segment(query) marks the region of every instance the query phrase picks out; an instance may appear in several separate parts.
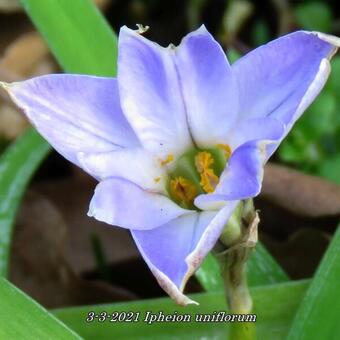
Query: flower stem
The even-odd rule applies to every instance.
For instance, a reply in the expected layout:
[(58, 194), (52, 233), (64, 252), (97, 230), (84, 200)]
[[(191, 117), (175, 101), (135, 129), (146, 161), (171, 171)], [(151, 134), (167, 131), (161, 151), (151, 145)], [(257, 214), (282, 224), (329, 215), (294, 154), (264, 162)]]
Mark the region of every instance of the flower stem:
[(230, 314), (238, 314), (237, 322), (231, 323), (230, 340), (254, 340), (256, 337), (255, 326), (255, 322), (248, 322), (243, 320), (250, 320), (249, 316), (253, 311), (253, 302), (247, 285), (246, 264), (248, 258), (257, 241), (257, 227), (259, 220), (257, 213), (255, 211), (251, 200), (241, 203), (235, 210), (233, 215), (221, 236), (219, 246), (215, 248), (215, 254), (218, 258), (225, 287)]
[[(241, 247), (230, 251), (226, 256), (226, 264), (224, 270), (222, 271), (230, 313), (232, 314), (245, 315), (250, 315), (253, 311), (253, 302), (247, 285), (246, 268), (246, 261), (250, 250), (244, 247)], [(255, 326), (254, 322), (240, 322), (238, 321), (231, 324), (231, 328), (230, 339), (235, 340), (251, 340), (255, 339)]]

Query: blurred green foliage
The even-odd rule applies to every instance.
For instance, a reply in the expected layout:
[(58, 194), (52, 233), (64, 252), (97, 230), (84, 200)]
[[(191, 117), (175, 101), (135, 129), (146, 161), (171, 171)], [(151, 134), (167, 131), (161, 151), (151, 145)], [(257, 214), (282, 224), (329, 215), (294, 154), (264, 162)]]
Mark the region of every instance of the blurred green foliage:
[(333, 19), (332, 12), (326, 2), (317, 1), (311, 2), (304, 2), (296, 6), (295, 10), (295, 14), (296, 20), (299, 26), (307, 30), (315, 30), (319, 31), (328, 32), (331, 30), (331, 26)]

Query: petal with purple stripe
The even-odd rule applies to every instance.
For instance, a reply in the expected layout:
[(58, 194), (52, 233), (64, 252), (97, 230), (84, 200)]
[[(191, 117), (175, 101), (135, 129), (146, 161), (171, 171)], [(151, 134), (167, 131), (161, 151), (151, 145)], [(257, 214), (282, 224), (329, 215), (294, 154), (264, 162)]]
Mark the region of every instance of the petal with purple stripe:
[(233, 210), (238, 202), (227, 202), (224, 207), (219, 212), (215, 211), (194, 213), (182, 216), (164, 225), (154, 229), (145, 231), (131, 230), (134, 240), (144, 259), (162, 287), (178, 304), (184, 305), (195, 302), (184, 295), (183, 292), (186, 283), (190, 276), (197, 270), (204, 258), (216, 243)]
[(232, 66), (233, 72), (237, 80), (240, 95), (243, 99), (240, 106), (240, 119), (245, 119), (270, 116), (279, 120), (287, 127), (282, 138), (288, 133), (294, 123), (320, 92), (328, 77), (330, 69), (329, 59), (336, 51), (340, 44), (340, 39), (315, 32), (298, 31), (277, 39), (252, 51), (240, 59)]
[(116, 79), (79, 75), (58, 74), (38, 77), (26, 81), (9, 84), (1, 84), (9, 93), (17, 105), (22, 108), (31, 122), (49, 143), (68, 160), (79, 165), (77, 154), (81, 152), (105, 152), (128, 147), (135, 147), (141, 145), (123, 114), (120, 105), (117, 83)]
[(192, 145), (187, 123), (186, 113), (174, 60), (174, 51), (172, 47), (164, 48), (148, 40), (138, 33), (124, 26), (120, 29), (119, 40), (118, 79), (122, 107), (126, 116), (139, 138), (143, 146), (164, 159), (170, 154), (179, 155)]
[(238, 98), (236, 81), (224, 51), (203, 25), (200, 28), (184, 37), (180, 45), (175, 49), (176, 53), (176, 63), (183, 93), (191, 133), (197, 145), (203, 147), (224, 142), (228, 131), (235, 121), (238, 113)]

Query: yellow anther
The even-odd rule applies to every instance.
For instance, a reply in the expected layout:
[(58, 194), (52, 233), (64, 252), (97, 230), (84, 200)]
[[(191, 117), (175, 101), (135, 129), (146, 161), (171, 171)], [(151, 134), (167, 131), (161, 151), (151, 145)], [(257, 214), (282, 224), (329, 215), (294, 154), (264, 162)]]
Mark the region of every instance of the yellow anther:
[(163, 166), (168, 164), (174, 160), (174, 158), (173, 154), (168, 154), (166, 159), (161, 161), (161, 165)]
[(158, 177), (154, 178), (154, 180), (157, 184), (161, 179), (161, 177)]
[(210, 153), (206, 151), (202, 151), (197, 154), (195, 158), (195, 165), (199, 173), (201, 173), (207, 169), (211, 168), (210, 167), (214, 162), (214, 160), (211, 154), (212, 153)]
[(195, 158), (195, 164), (196, 168), (200, 175), (200, 184), (205, 192), (210, 193), (214, 191), (219, 181), (219, 177), (215, 174), (213, 169), (210, 167), (214, 164), (214, 159), (210, 153), (206, 151), (202, 151), (197, 154)]
[(225, 157), (228, 159), (229, 159), (232, 153), (232, 151), (231, 147), (227, 144), (218, 144), (217, 146), (223, 150), (224, 152)]
[(194, 199), (197, 195), (197, 189), (194, 184), (188, 180), (180, 176), (170, 180), (170, 192), (172, 197), (177, 201), (183, 203), (187, 205), (192, 204)]

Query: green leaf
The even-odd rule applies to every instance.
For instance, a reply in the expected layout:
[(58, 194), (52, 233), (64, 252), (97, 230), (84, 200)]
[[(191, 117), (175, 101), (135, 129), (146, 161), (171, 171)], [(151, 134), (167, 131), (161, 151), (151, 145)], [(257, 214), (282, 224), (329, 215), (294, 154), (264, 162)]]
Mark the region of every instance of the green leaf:
[[(117, 43), (116, 37), (102, 16), (91, 2), (87, 0), (68, 0), (48, 1), (20, 0), (25, 9), (45, 38), (59, 62), (67, 71), (73, 72), (111, 76), (115, 75), (116, 71)], [(22, 198), (24, 190), (33, 174), (50, 149), (47, 143), (31, 129), (8, 149), (0, 159), (0, 271), (0, 275), (7, 275), (8, 257), (13, 224), (17, 208)]]
[(81, 339), (81, 337), (76, 334), (41, 306), (10, 283), (5, 278), (0, 278), (0, 294), (1, 298), (0, 319), (0, 339), (23, 339), (27, 340), (46, 339)]
[(212, 254), (208, 254), (204, 260), (202, 264), (195, 274), (196, 277), (207, 292), (219, 292), (224, 290), (224, 286), (222, 278), (220, 274), (220, 270), (218, 261), (216, 259)]
[(304, 29), (311, 30), (315, 30), (319, 31), (328, 32), (331, 30), (331, 25), (333, 20), (333, 16), (331, 11), (328, 5), (324, 3), (319, 1), (315, 2), (301, 4), (296, 7), (295, 10), (296, 19), (300, 27)]
[(339, 283), (340, 281), (340, 226), (339, 226), (325, 254), (310, 286), (303, 299), (296, 315), (291, 329), (289, 333), (288, 339), (292, 340), (296, 339), (301, 340), (338, 339), (340, 334), (340, 325), (339, 321), (340, 305)]
[(8, 271), (8, 265), (10, 244), (13, 224), (18, 207), (25, 189), (30, 179), (37, 168), (48, 152), (49, 147), (34, 130), (29, 130), (4, 152), (0, 159), (0, 249), (0, 276), (6, 276)]
[(20, 0), (21, 3), (33, 22), (47, 42), (51, 50), (64, 70), (68, 72), (90, 74), (100, 76), (115, 76), (116, 72), (117, 48), (117, 39), (114, 33), (104, 18), (95, 6), (91, 0), (52, 0), (47, 1), (25, 0)]
[(248, 278), (249, 285), (252, 286), (266, 285), (271, 284), (289, 281), (289, 278), (282, 268), (265, 248), (260, 242), (256, 246), (256, 247), (249, 259), (247, 264)]
[[(206, 314), (221, 311), (227, 312), (224, 295), (220, 293), (204, 293), (190, 296), (195, 300), (199, 302), (199, 306), (191, 305), (180, 309), (171, 300), (167, 298), (103, 305), (67, 308), (54, 311), (54, 315), (83, 337), (87, 339), (107, 339), (111, 338), (120, 339), (195, 339), (203, 338), (214, 339), (227, 339), (230, 323), (226, 322), (157, 322), (150, 324), (143, 322), (147, 311), (154, 313), (162, 312), (166, 314), (190, 314), (193, 321), (196, 314)], [(253, 288), (251, 292), (253, 297), (257, 316), (256, 326), (258, 339), (265, 340), (277, 340), (284, 339), (289, 329), (292, 320), (308, 285), (308, 281), (298, 281), (281, 284)], [(139, 322), (110, 322), (108, 318), (105, 322), (99, 322), (97, 318), (92, 322), (85, 322), (90, 311), (97, 313), (104, 311), (108, 313), (119, 312), (126, 312), (140, 313)]]

